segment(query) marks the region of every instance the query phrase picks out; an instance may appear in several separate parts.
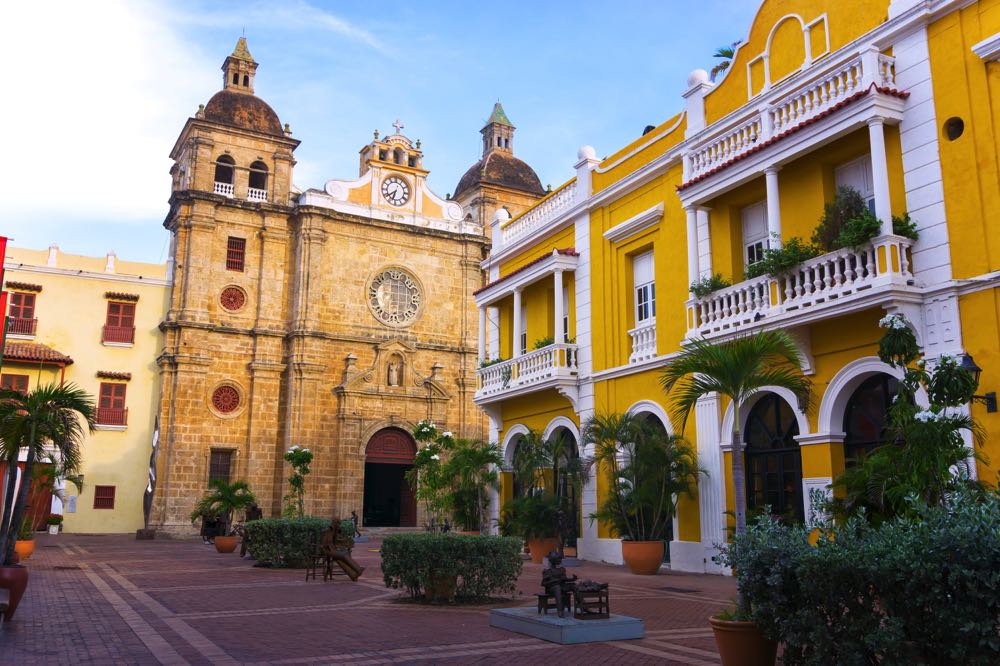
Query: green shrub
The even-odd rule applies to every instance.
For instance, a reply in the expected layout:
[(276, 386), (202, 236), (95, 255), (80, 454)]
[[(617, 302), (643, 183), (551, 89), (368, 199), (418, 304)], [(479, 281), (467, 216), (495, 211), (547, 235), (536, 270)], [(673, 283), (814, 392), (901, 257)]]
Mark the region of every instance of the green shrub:
[(484, 598), (497, 594), (512, 594), (516, 589), (517, 580), (522, 568), (521, 550), (522, 540), (510, 537), (426, 533), (390, 535), (385, 538), (381, 546), (383, 576), (386, 587), (406, 589), (413, 598), (420, 597), (432, 578), (456, 576), (458, 580), (456, 596), (467, 598)]
[(554, 344), (554, 338), (551, 336), (547, 336), (538, 339), (534, 341), (533, 346), (533, 350), (538, 350)]
[(828, 251), (844, 246), (837, 244), (842, 231), (849, 221), (868, 211), (866, 203), (858, 191), (846, 186), (838, 186), (833, 201), (824, 205), (824, 211), (812, 236), (812, 244)]
[(823, 254), (823, 250), (814, 244), (808, 243), (799, 237), (791, 237), (781, 247), (765, 249), (763, 258), (759, 261), (750, 265), (746, 271), (747, 280), (766, 275), (776, 278), (796, 268), (803, 262)]
[(915, 240), (919, 240), (919, 234), (916, 225), (911, 219), (908, 212), (904, 212), (902, 217), (892, 216), (893, 230), (894, 234)]
[(866, 207), (857, 215), (846, 222), (843, 226), (831, 249), (848, 248), (855, 250), (868, 243), (881, 232), (881, 223)]
[(755, 620), (766, 634), (785, 643), (783, 658), (785, 664), (893, 664), (938, 663), (995, 664), (1000, 646), (1000, 552), (1000, 497), (993, 495), (985, 499), (962, 493), (951, 505), (923, 509), (918, 518), (898, 518), (876, 527), (859, 518), (823, 531), (816, 547), (809, 545), (807, 527), (785, 525), (765, 516), (724, 550), (723, 561), (735, 570), (739, 588), (749, 603)]
[[(308, 548), (310, 533), (318, 533), (330, 526), (330, 519), (318, 517), (304, 517), (300, 518), (268, 518), (248, 522), (245, 526), (248, 539), (248, 552), (260, 565), (285, 568), (298, 568), (307, 565)], [(349, 533), (353, 535), (353, 522)]]
[(718, 290), (731, 286), (731, 282), (723, 278), (719, 272), (714, 275), (703, 277), (696, 281), (691, 283), (689, 289), (696, 298), (702, 298)]

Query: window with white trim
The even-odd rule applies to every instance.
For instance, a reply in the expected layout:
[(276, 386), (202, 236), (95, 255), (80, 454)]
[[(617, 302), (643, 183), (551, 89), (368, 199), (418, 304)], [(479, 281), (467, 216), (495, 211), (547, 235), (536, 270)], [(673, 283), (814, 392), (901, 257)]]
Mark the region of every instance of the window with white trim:
[(521, 304), (520, 321), (520, 330), (518, 338), (519, 344), (519, 353), (523, 355), (527, 353), (527, 309), (526, 304)]
[(633, 276), (635, 296), (634, 300), (635, 306), (635, 325), (638, 326), (650, 323), (655, 320), (655, 287), (653, 253), (648, 252), (633, 257)]
[(745, 264), (746, 268), (764, 259), (764, 251), (768, 248), (767, 235), (767, 222), (766, 201), (762, 201), (742, 209), (741, 214)]
[(875, 208), (874, 187), (870, 153), (861, 157), (836, 167), (834, 171), (835, 183), (837, 187), (849, 187), (860, 193), (870, 211), (874, 214)]
[(568, 343), (570, 339), (569, 326), (569, 289), (567, 285), (562, 288), (563, 308), (563, 319), (562, 323), (563, 331), (563, 340)]

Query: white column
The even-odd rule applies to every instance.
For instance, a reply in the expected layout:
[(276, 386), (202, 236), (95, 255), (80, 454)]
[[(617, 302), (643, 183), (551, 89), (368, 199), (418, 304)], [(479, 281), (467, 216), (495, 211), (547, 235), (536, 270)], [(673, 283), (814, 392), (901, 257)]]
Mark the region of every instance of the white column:
[(554, 334), (553, 339), (556, 344), (560, 344), (565, 343), (563, 324), (566, 304), (563, 301), (563, 272), (557, 269), (554, 273)]
[(520, 337), (522, 328), (521, 315), (521, 289), (519, 288), (514, 290), (513, 301), (513, 317), (512, 354), (512, 358), (518, 358), (521, 354)]
[(766, 196), (767, 222), (768, 234), (768, 247), (777, 248), (781, 246), (782, 242), (778, 182), (778, 174), (779, 168), (774, 166), (765, 168)]
[(710, 207), (698, 206), (696, 210), (699, 250), (699, 276), (711, 276), (713, 272), (709, 216)]
[(500, 316), (499, 309), (492, 306), (486, 308), (488, 324), (487, 328), (488, 334), (488, 338), (487, 342), (488, 348), (489, 358), (494, 360), (500, 358)]
[(695, 407), (697, 452), (699, 465), (708, 473), (699, 477), (699, 508), (702, 545), (705, 553), (704, 560), (705, 570), (709, 572), (720, 572), (722, 568), (713, 563), (712, 559), (717, 552), (715, 545), (726, 542), (724, 515), (726, 509), (724, 480), (723, 459), (720, 444), (724, 436), (721, 432), (720, 413), (720, 402), (717, 394), (712, 394), (698, 400)]
[(698, 224), (696, 208), (692, 206), (685, 209), (687, 217), (688, 268), (688, 276), (689, 284), (696, 282), (699, 278), (699, 256), (698, 233)]
[(487, 324), (486, 306), (479, 306), (478, 310), (479, 316), (478, 347), (478, 360), (480, 364), (485, 360), (486, 356)]
[(889, 182), (884, 132), (884, 118), (874, 118), (868, 121), (869, 129), (876, 216), (881, 222), (881, 235), (888, 235), (892, 233), (891, 207), (890, 203)]

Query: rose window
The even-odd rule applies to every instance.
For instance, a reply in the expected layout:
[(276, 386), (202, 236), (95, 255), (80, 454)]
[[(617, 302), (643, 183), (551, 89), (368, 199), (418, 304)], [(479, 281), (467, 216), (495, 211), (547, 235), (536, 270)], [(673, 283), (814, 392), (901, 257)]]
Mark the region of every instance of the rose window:
[(244, 305), (246, 301), (246, 295), (242, 289), (233, 286), (224, 288), (220, 296), (220, 303), (226, 310), (233, 311), (240, 310)]
[(213, 391), (212, 400), (212, 404), (216, 411), (225, 414), (234, 412), (240, 406), (240, 396), (238, 391), (232, 386), (220, 386)]
[(368, 286), (367, 297), (368, 304), (372, 312), (381, 322), (390, 326), (405, 326), (414, 322), (419, 314), (422, 303), (422, 289), (416, 278), (407, 271), (400, 268), (391, 267), (381, 271), (372, 278)]

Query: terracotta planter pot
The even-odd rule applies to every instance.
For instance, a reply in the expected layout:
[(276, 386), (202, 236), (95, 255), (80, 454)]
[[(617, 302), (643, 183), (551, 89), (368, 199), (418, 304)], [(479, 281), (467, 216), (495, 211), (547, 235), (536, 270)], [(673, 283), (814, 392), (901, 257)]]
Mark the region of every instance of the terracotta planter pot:
[(3, 616), (5, 621), (10, 621), (14, 616), (15, 612), (27, 586), (29, 574), (26, 567), (19, 565), (12, 565), (10, 566), (0, 566), (0, 589), (5, 589), (9, 591), (10, 595), (10, 602), (8, 607)]
[(472, 531), (465, 530), (461, 531), (456, 532), (461, 535), (473, 535), (477, 536), (481, 535), (481, 532), (477, 530), (473, 531)]
[(35, 541), (31, 539), (29, 540), (16, 540), (15, 545), (15, 551), (18, 555), (22, 563), (29, 558), (33, 553), (35, 549)]
[(238, 538), (235, 536), (216, 536), (214, 539), (214, 544), (218, 553), (230, 553), (234, 552), (238, 544)]
[(653, 541), (632, 541), (625, 540), (621, 541), (623, 560), (633, 574), (642, 575), (653, 575), (657, 574), (663, 561), (664, 551), (664, 544), (663, 540)]
[(556, 549), (558, 544), (557, 538), (553, 537), (539, 539), (534, 539), (527, 541), (532, 563), (541, 564), (548, 553)]
[(457, 576), (440, 574), (432, 574), (430, 584), (426, 586), (424, 591), (426, 600), (431, 601), (441, 600), (442, 601), (454, 601), (457, 584)]
[(777, 642), (766, 639), (753, 621), (729, 621), (710, 617), (709, 621), (714, 633), (723, 666), (773, 666), (776, 662)]

